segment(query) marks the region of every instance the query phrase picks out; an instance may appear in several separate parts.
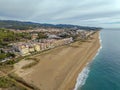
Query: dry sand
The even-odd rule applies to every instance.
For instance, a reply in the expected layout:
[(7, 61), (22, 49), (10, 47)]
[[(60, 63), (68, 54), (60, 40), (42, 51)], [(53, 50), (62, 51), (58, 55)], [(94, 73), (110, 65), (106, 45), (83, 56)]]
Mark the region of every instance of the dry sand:
[[(88, 62), (92, 61), (93, 58), (96, 54), (100, 46), (99, 39), (99, 32), (97, 32), (97, 33), (93, 35), (93, 39), (86, 42), (76, 42), (69, 45), (58, 47), (54, 49), (50, 50), (38, 55), (33, 56), (31, 57), (35, 57), (41, 60), (40, 61), (37, 65), (36, 65), (31, 68), (26, 70), (22, 70), (22, 72), (18, 72), (16, 68), (16, 73), (25, 80), (25, 81), (33, 84), (40, 88), (40, 90), (73, 90), (74, 86), (75, 86), (76, 80), (78, 75), (81, 71), (86, 65)], [(17, 65), (19, 65), (18, 63)]]

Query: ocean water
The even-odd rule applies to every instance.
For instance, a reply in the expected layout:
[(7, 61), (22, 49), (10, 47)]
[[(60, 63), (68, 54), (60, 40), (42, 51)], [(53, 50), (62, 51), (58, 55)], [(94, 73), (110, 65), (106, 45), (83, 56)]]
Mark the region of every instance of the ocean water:
[(84, 68), (82, 72), (79, 74), (76, 85), (74, 90), (120, 90), (120, 30), (109, 30), (105, 29), (107, 30), (102, 30), (100, 34), (101, 40), (102, 40), (101, 43), (102, 48), (100, 50), (98, 55), (94, 58), (92, 62), (88, 64), (88, 66)]

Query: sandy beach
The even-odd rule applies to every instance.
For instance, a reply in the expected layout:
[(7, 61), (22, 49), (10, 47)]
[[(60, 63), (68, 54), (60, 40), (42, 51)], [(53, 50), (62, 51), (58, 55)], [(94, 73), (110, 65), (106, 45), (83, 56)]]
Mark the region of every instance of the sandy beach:
[(22, 62), (26, 63), (30, 61), (25, 62), (23, 61), (20, 62), (15, 65), (15, 73), (17, 74), (25, 80), (25, 81), (33, 84), (42, 90), (73, 90), (74, 86), (75, 86), (76, 80), (78, 76), (78, 75), (81, 71), (86, 65), (87, 63), (92, 61), (93, 58), (96, 54), (100, 46), (99, 37), (99, 32), (97, 32), (97, 33), (93, 35), (93, 39), (90, 40), (85, 42), (80, 42), (78, 41), (69, 45), (61, 46), (54, 49), (43, 52), (43, 53), (32, 56), (40, 60), (40, 62), (34, 66), (28, 69), (24, 69), (20, 68), (22, 63)]

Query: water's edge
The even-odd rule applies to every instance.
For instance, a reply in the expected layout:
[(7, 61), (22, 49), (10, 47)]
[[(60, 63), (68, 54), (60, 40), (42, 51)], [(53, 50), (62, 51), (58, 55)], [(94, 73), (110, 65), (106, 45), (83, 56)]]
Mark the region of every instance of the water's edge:
[[(86, 67), (78, 74), (78, 78), (77, 78), (74, 90), (78, 90), (78, 88), (82, 87), (85, 83), (90, 71), (89, 62)], [(102, 50), (102, 44), (101, 46), (102, 41), (101, 36), (101, 32), (99, 32), (99, 35), (100, 47), (98, 50), (98, 51), (93, 59), (93, 60), (99, 55), (101, 48)]]

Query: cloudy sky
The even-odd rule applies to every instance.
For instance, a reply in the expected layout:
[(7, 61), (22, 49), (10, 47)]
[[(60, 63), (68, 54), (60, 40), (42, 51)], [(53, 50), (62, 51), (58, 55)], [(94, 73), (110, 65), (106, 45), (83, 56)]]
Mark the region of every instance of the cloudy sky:
[(109, 27), (113, 27), (120, 28), (120, 0), (0, 0), (0, 20), (15, 20), (28, 21), (32, 21), (42, 23), (62, 24), (72, 24), (88, 26), (94, 26)]

